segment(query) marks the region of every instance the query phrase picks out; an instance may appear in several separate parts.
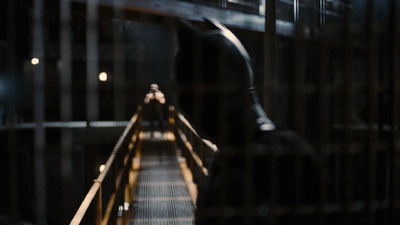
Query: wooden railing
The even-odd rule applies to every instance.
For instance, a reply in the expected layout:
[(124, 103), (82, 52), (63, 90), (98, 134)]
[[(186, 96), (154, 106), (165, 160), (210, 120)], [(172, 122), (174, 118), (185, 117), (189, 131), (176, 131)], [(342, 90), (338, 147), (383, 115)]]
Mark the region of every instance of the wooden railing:
[(185, 149), (181, 152), (186, 159), (187, 165), (190, 169), (192, 173), (194, 182), (198, 183), (203, 177), (208, 175), (208, 171), (214, 157), (218, 150), (217, 146), (207, 140), (201, 138), (184, 116), (181, 113), (177, 112), (173, 106), (169, 106), (169, 121), (171, 129), (174, 134), (176, 138), (177, 143), (181, 145)]
[[(130, 189), (132, 188), (129, 179), (129, 173), (133, 165), (132, 160), (136, 149), (140, 143), (139, 139), (139, 135), (141, 128), (141, 108), (139, 105), (138, 111), (134, 114), (114, 148), (103, 169), (93, 183), (88, 193), (84, 199), (75, 215), (69, 225), (79, 225), (85, 216), (88, 224), (105, 225), (109, 223), (109, 221), (116, 221), (118, 213), (118, 208), (132, 202), (133, 198)], [(103, 209), (103, 203), (106, 204), (104, 210)]]

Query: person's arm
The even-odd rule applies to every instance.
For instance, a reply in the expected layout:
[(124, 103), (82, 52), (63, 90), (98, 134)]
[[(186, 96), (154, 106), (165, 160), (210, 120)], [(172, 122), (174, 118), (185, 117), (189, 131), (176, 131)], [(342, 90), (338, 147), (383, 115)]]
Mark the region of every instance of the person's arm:
[(165, 104), (166, 101), (164, 96), (163, 94), (161, 100), (160, 98), (160, 103), (163, 104)]
[(166, 104), (164, 103), (166, 102), (164, 94), (161, 92), (157, 92), (156, 95), (157, 100), (162, 104)]
[(148, 104), (149, 103), (151, 98), (151, 94), (146, 94), (144, 101), (145, 104)]

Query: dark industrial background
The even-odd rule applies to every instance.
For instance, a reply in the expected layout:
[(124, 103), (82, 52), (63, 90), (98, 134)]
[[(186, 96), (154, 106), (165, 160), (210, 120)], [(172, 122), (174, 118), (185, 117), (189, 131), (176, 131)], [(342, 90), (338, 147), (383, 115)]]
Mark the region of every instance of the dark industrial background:
[[(333, 210), (344, 210), (348, 215), (349, 224), (400, 224), (400, 218), (400, 98), (400, 0), (394, 0), (217, 0), (157, 1), (87, 0), (5, 0), (0, 3), (0, 20), (3, 28), (0, 37), (0, 224), (8, 222), (34, 224), (67, 224), (75, 213), (100, 165), (105, 161), (127, 122), (141, 103), (151, 83), (157, 83), (166, 96), (168, 104), (173, 104), (185, 114), (204, 137), (208, 135), (202, 128), (210, 125), (202, 110), (208, 106), (204, 96), (210, 91), (196, 72), (202, 66), (199, 60), (204, 51), (183, 29), (178, 20), (185, 19), (202, 27), (202, 17), (212, 17), (224, 24), (237, 36), (249, 52), (255, 74), (255, 85), (268, 116), (280, 127), (291, 129), (313, 146), (329, 169), (333, 184), (339, 191), (342, 201), (333, 205)], [(108, 74), (108, 81), (98, 81), (100, 71)], [(39, 59), (39, 64), (31, 64), (33, 58)], [(361, 223), (355, 214), (364, 215)]]

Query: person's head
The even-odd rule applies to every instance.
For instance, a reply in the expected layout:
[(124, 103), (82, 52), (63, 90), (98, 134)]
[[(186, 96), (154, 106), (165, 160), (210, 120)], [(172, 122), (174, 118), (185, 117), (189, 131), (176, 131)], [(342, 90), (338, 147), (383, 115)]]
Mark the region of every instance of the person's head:
[(156, 84), (154, 83), (150, 85), (151, 91), (155, 91), (159, 89), (159, 86)]
[[(183, 24), (192, 33), (184, 33), (180, 40), (182, 44), (180, 52), (180, 60), (178, 60), (178, 71), (184, 71), (187, 78), (192, 73), (192, 77), (198, 76), (196, 80), (193, 78), (193, 84), (203, 86), (203, 90), (200, 90), (196, 100), (201, 99), (201, 104), (197, 105), (197, 109), (202, 111), (200, 122), (201, 131), (214, 142), (221, 146), (224, 145), (241, 145), (249, 143), (255, 138), (255, 134), (261, 132), (274, 129), (274, 124), (266, 116), (258, 100), (257, 94), (254, 87), (253, 74), (250, 57), (242, 44), (236, 36), (227, 28), (214, 19), (205, 19), (205, 26), (198, 27), (188, 21), (182, 20)], [(201, 54), (197, 55), (195, 60), (193, 60), (193, 49), (197, 46), (201, 46)], [(188, 39), (193, 41), (190, 43), (186, 43)], [(190, 72), (192, 68), (198, 69)], [(200, 65), (195, 64), (200, 61)]]

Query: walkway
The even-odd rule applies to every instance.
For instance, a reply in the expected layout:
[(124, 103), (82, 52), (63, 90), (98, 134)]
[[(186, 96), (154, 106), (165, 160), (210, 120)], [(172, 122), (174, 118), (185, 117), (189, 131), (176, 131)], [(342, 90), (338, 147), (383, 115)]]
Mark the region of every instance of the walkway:
[(176, 225), (190, 225), (194, 224), (194, 205), (187, 184), (186, 186), (185, 177), (180, 165), (179, 151), (177, 152), (174, 140), (171, 134), (166, 134), (157, 133), (151, 138), (149, 132), (144, 132), (142, 136), (142, 144), (140, 156), (140, 166), (137, 184), (134, 190), (135, 196), (135, 200), (133, 206), (133, 211), (129, 223), (131, 225), (165, 225), (173, 224)]

